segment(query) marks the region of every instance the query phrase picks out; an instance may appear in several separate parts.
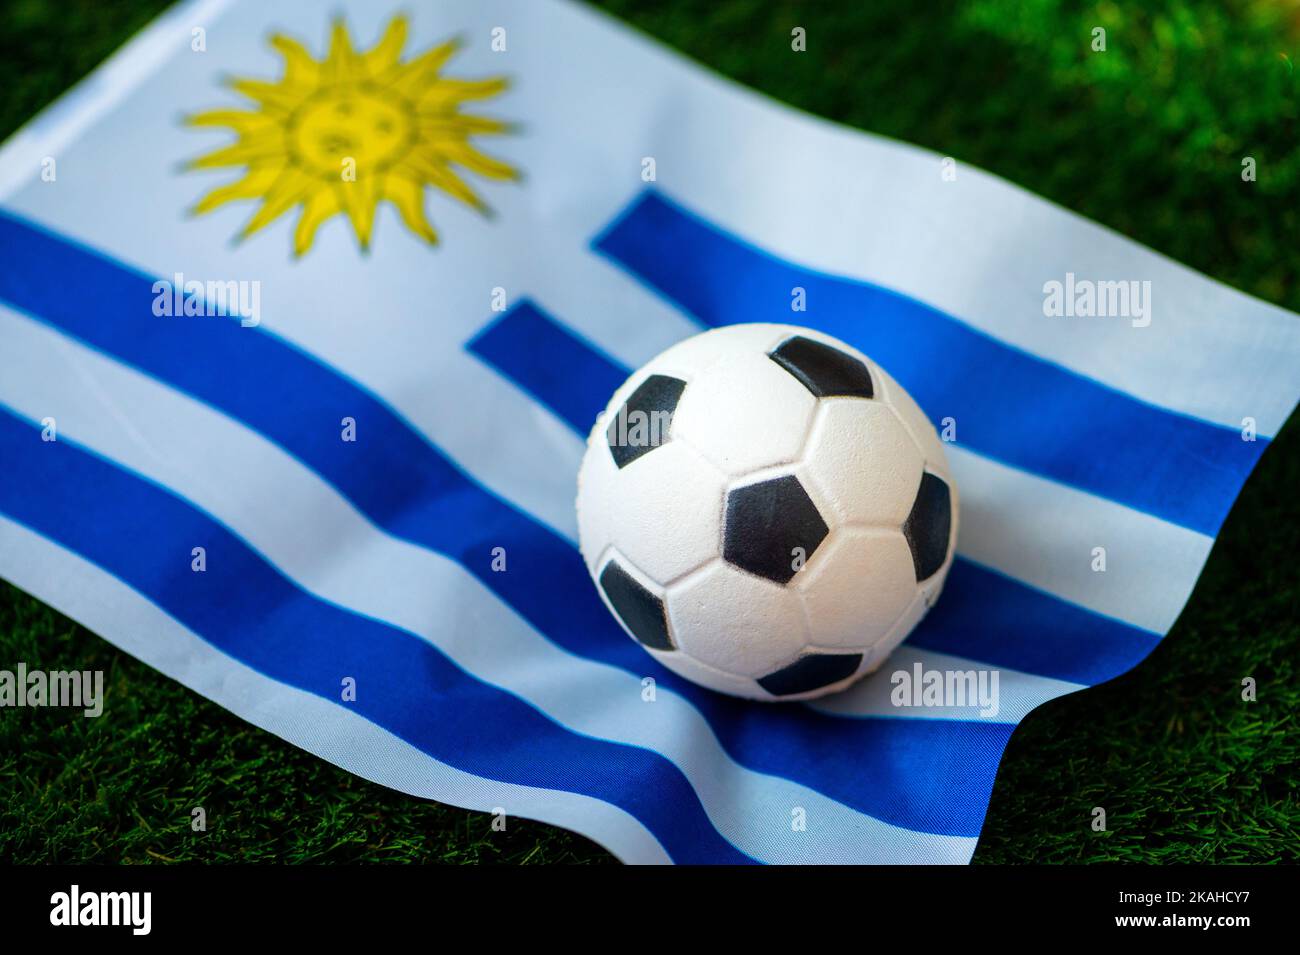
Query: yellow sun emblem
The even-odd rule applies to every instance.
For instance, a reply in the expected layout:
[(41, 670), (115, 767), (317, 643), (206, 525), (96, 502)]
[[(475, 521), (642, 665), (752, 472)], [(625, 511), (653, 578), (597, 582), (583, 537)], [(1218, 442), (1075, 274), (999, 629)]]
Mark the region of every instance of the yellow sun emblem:
[(408, 21), (394, 16), (373, 50), (356, 52), (342, 20), (334, 22), (328, 55), (318, 62), (297, 40), (274, 34), (269, 43), (284, 57), (283, 77), (277, 82), (237, 78), (228, 81), (231, 88), (255, 102), (256, 109), (218, 109), (187, 117), (190, 126), (231, 128), (237, 141), (188, 163), (191, 169), (245, 167), (243, 178), (208, 192), (192, 210), (201, 215), (232, 201), (261, 199), (261, 204), (237, 236), (241, 240), (272, 223), (292, 208), (301, 207), (293, 237), (294, 256), (307, 253), (321, 224), (339, 212), (347, 216), (363, 251), (369, 248), (378, 203), (392, 202), (407, 228), (433, 245), (439, 240), (424, 211), (424, 187), (432, 186), (486, 214), (489, 208), (453, 167), (493, 180), (517, 180), (516, 169), (479, 151), (470, 141), (470, 136), (509, 132), (509, 123), (460, 112), (463, 103), (495, 96), (508, 86), (504, 77), (474, 80), (447, 78), (440, 73), (460, 44), (450, 40), (403, 63)]

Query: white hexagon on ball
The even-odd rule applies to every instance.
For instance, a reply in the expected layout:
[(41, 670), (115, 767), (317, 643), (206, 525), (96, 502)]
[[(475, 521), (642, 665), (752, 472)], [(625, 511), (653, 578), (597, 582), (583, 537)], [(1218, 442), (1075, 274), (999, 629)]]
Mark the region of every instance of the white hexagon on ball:
[(840, 690), (879, 666), (936, 601), (954, 557), (959, 503), (942, 445), (932, 425), (900, 385), (864, 355), (829, 335), (793, 326), (750, 324), (715, 329), (679, 343), (637, 370), (615, 393), (590, 435), (579, 476), (577, 508), (581, 552), (603, 600), (625, 631), (674, 672), (713, 690), (758, 700), (801, 700)]

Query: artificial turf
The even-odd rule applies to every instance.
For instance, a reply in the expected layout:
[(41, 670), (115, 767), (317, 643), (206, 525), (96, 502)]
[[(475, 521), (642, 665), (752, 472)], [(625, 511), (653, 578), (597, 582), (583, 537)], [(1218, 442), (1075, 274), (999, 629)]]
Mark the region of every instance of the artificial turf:
[[(1300, 161), (1294, 61), (1300, 29), (1296, 3), (1166, 0), (1138, 3), (995, 0), (797, 4), (764, 0), (607, 0), (607, 9), (726, 75), (814, 113), (922, 145), (999, 174), (1249, 293), (1299, 311)], [(1296, 558), (1300, 553), (1300, 425), (1293, 420), (1273, 442), (1226, 523), (1191, 601), (1169, 636), (1143, 664), (1120, 680), (1041, 706), (1015, 731), (999, 774), (975, 862), (1267, 862), (1300, 858), (1298, 623)], [(487, 816), (422, 802), (358, 779), (230, 715), (9, 586), (0, 582), (0, 668), (103, 669), (111, 718), (87, 720), (68, 710), (0, 710), (0, 861), (21, 862), (281, 861), (598, 862), (611, 858), (588, 840), (552, 827), (515, 819), (495, 833)], [(166, 4), (118, 0), (0, 1), (0, 136), (6, 136), (118, 46)], [(790, 30), (807, 30), (807, 53), (790, 52)], [(191, 832), (191, 809), (205, 807), (209, 831)], [(1096, 805), (1107, 810), (1107, 831), (1090, 828)], [(1106, 29), (1107, 51), (1091, 50), (1094, 27)], [(1246, 676), (1259, 685), (1255, 703), (1240, 698)], [(1256, 181), (1241, 180), (1243, 158), (1256, 159)]]

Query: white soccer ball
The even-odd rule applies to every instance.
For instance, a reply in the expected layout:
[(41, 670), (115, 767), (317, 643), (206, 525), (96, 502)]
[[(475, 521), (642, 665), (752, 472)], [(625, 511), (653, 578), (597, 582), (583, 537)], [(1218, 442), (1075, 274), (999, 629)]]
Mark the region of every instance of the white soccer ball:
[(840, 690), (881, 664), (936, 601), (954, 556), (959, 502), (940, 439), (913, 399), (874, 362), (831, 336), (795, 326), (748, 323), (711, 330), (675, 345), (638, 370), (617, 390), (592, 430), (579, 475), (577, 506), (581, 553), (603, 600), (630, 636), (670, 670), (716, 691), (759, 700), (803, 700)]

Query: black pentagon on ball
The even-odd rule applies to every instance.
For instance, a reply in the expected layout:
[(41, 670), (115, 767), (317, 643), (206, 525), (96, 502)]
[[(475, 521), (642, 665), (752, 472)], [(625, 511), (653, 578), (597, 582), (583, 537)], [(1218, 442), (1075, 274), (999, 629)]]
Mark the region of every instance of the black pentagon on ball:
[(903, 531), (912, 554), (917, 581), (923, 581), (939, 570), (947, 556), (951, 527), (951, 506), (950, 491), (947, 483), (932, 473), (924, 472), (915, 501), (903, 527)]
[(606, 429), (607, 442), (617, 467), (621, 469), (669, 439), (670, 421), (686, 385), (683, 380), (663, 375), (651, 375), (637, 387), (620, 408)]
[(665, 609), (662, 600), (648, 590), (623, 569), (616, 561), (611, 560), (605, 567), (600, 576), (599, 584), (619, 618), (639, 642), (648, 647), (660, 650), (675, 650), (668, 633)]
[(828, 533), (828, 527), (795, 475), (783, 476), (733, 489), (726, 496), (723, 557), (729, 562), (756, 575), (784, 584), (794, 577), (797, 547), (802, 550), (802, 560), (807, 561)]
[(852, 675), (862, 662), (863, 654), (817, 654), (804, 655), (794, 663), (758, 680), (759, 685), (775, 696), (787, 696), (814, 691), (838, 682)]
[(793, 336), (783, 343), (768, 356), (787, 370), (816, 397), (847, 396), (873, 398), (873, 383), (867, 366), (859, 359), (835, 347), (801, 336)]

